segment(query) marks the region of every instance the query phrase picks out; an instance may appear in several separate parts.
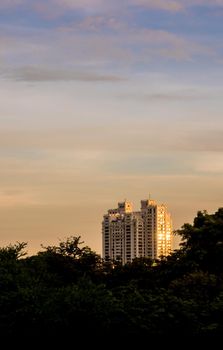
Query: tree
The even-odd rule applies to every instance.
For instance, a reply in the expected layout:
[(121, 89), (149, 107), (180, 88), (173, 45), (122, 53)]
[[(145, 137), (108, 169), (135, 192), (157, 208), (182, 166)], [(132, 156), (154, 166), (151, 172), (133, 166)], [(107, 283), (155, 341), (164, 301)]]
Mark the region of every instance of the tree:
[(207, 271), (218, 272), (223, 272), (223, 208), (219, 208), (217, 212), (213, 214), (208, 214), (207, 211), (199, 211), (195, 217), (193, 225), (188, 224), (184, 224), (181, 230), (177, 231), (181, 236), (183, 240), (181, 244), (182, 249), (186, 254), (186, 258), (191, 261), (197, 264), (199, 268)]
[(94, 271), (102, 268), (102, 260), (99, 254), (93, 251), (90, 247), (87, 246), (79, 247), (85, 242), (81, 241), (81, 236), (70, 236), (64, 241), (60, 241), (59, 246), (51, 246), (45, 247), (47, 255), (55, 255), (66, 258), (68, 259), (66, 260), (71, 262), (81, 271)]
[(13, 245), (11, 244), (6, 247), (0, 248), (0, 263), (7, 262), (14, 260), (15, 261), (23, 257), (27, 254), (24, 250), (26, 248), (27, 244), (28, 243), (22, 242), (17, 242), (17, 243)]
[(80, 245), (84, 243), (80, 241), (81, 237), (82, 236), (70, 236), (64, 241), (60, 241), (59, 246), (50, 246), (44, 247), (48, 253), (49, 252), (59, 254), (63, 256), (67, 256), (71, 257), (75, 259), (79, 259), (82, 255), (82, 254), (85, 249), (85, 246), (84, 248), (80, 248)]

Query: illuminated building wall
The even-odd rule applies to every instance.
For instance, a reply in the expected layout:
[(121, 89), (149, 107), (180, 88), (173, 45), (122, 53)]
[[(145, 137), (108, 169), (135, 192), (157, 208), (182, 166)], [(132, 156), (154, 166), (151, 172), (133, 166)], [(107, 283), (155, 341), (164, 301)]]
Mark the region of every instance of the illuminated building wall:
[(168, 255), (171, 251), (172, 247), (172, 226), (171, 217), (164, 204), (159, 205), (158, 206), (154, 200), (141, 200), (141, 210), (137, 212), (133, 211), (132, 203), (127, 201), (118, 203), (118, 209), (110, 209), (103, 219), (102, 226), (103, 250), (103, 258), (115, 260), (125, 263), (130, 262), (137, 257), (149, 257), (153, 259)]

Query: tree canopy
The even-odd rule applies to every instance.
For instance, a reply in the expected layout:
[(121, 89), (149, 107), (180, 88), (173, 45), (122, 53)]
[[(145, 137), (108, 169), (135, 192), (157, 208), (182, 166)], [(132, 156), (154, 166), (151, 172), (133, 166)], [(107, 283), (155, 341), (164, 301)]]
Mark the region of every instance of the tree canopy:
[(219, 208), (215, 214), (209, 214), (205, 211), (199, 211), (192, 224), (184, 224), (178, 232), (182, 239), (180, 248), (168, 256), (155, 262), (147, 258), (139, 258), (123, 266), (117, 262), (105, 261), (89, 247), (84, 245), (80, 236), (70, 236), (56, 246), (43, 247), (43, 251), (31, 256), (27, 256), (25, 251), (28, 244), (22, 242), (0, 248), (0, 334), (9, 335), (28, 335), (34, 337), (59, 335), (90, 333), (112, 336), (120, 334), (127, 336), (131, 335), (148, 337), (165, 335), (198, 336), (217, 336), (222, 334), (223, 328), (223, 208)]

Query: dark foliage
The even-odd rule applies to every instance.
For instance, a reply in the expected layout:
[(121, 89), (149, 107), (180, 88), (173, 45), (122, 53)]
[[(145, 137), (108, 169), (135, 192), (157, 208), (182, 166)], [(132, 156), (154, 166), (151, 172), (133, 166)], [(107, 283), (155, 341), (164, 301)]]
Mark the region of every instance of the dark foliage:
[(136, 259), (131, 263), (123, 266), (116, 262), (102, 260), (100, 256), (86, 246), (82, 247), (80, 237), (70, 237), (64, 242), (60, 242), (58, 246), (47, 247), (36, 255), (27, 257), (25, 253), (26, 243), (19, 243), (0, 249), (0, 332), (2, 336), (16, 337), (29, 336), (35, 338), (52, 337), (66, 340), (67, 336), (74, 337), (81, 334), (111, 336), (139, 337), (176, 336), (186, 337), (195, 336), (221, 336), (223, 329), (223, 207), (214, 214), (210, 215), (206, 212), (198, 212), (193, 224), (185, 224), (178, 233), (182, 238), (181, 248), (169, 256), (155, 262), (145, 258)]

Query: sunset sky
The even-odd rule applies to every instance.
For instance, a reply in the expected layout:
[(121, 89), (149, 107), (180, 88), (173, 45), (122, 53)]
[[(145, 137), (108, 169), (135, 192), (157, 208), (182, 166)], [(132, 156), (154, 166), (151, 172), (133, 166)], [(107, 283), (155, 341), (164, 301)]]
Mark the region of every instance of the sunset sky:
[(29, 242), (29, 252), (33, 253), (41, 249), (40, 245), (56, 244), (58, 240), (73, 235), (80, 235), (87, 245), (101, 254), (101, 223), (103, 215), (110, 208), (116, 207), (118, 202), (127, 199), (133, 202), (135, 210), (139, 209), (141, 199), (146, 199), (149, 195), (159, 203), (166, 203), (173, 218), (174, 228), (178, 229), (186, 222), (192, 222), (197, 211), (206, 209), (211, 213), (216, 211), (223, 203), (223, 0), (1, 0), (0, 5), (0, 215), (0, 246), (18, 241)]

